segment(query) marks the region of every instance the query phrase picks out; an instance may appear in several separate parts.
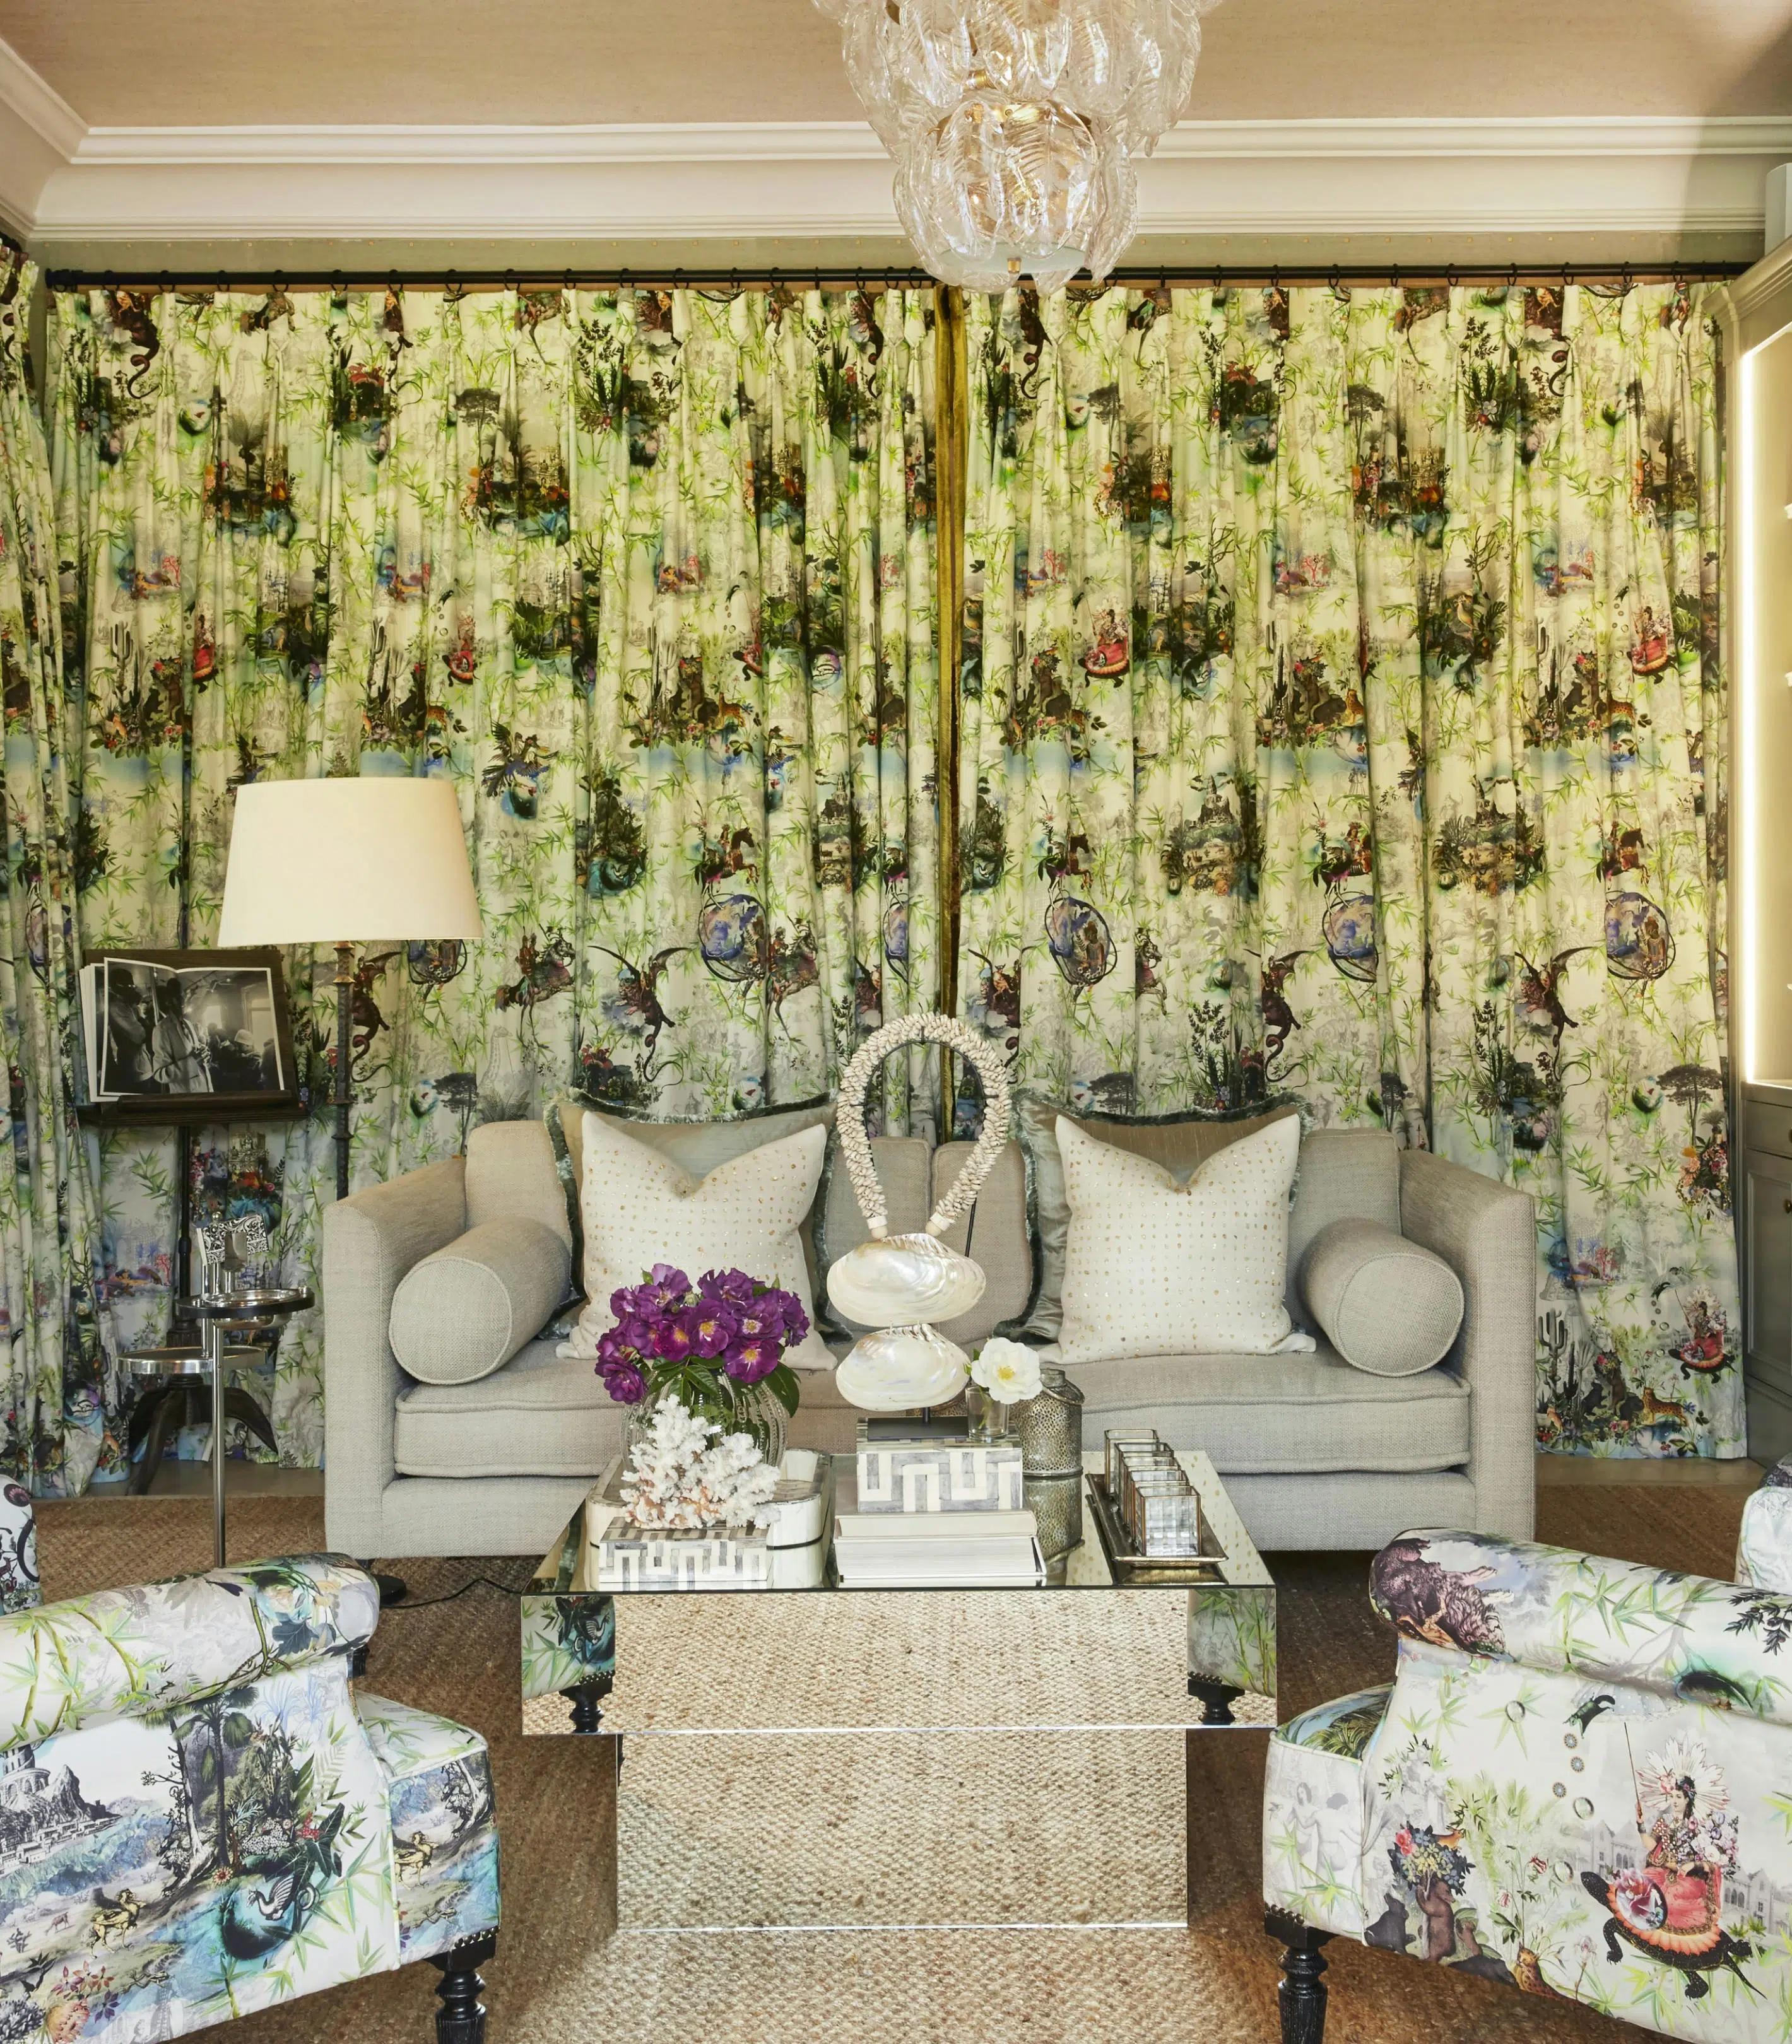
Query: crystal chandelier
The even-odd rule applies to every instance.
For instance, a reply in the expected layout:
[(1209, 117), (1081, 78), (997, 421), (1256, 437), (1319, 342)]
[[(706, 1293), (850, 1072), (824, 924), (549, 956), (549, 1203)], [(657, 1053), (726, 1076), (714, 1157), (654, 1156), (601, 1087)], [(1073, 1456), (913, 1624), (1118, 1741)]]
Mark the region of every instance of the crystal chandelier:
[(1186, 106), (1199, 55), (1201, 16), (1217, 0), (815, 0), (840, 26), (848, 76), (895, 163), (894, 196), (898, 217), (929, 271), (943, 282), (971, 290), (1001, 290), (1027, 274), (1042, 290), (1059, 288), (1084, 267), (1102, 279), (1137, 230), (1136, 157), (1148, 155)]

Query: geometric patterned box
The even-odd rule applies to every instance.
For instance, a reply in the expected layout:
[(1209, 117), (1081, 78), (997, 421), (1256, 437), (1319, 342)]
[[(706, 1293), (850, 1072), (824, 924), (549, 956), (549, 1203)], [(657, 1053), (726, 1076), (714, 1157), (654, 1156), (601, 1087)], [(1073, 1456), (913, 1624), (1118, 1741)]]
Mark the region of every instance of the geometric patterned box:
[(857, 1510), (865, 1513), (972, 1512), (1024, 1509), (1022, 1449), (1017, 1444), (986, 1445), (937, 1439), (859, 1442), (857, 1457)]

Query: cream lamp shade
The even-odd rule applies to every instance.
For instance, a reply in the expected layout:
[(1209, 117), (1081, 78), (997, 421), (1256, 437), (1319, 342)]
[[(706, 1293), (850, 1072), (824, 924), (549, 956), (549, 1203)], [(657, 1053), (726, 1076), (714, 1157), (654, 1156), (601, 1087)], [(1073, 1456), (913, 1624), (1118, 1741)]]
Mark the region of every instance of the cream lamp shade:
[(238, 788), (218, 937), (219, 946), (346, 944), (377, 939), (477, 939), (483, 932), (455, 790), (447, 779), (388, 776), (352, 776), (250, 782)]

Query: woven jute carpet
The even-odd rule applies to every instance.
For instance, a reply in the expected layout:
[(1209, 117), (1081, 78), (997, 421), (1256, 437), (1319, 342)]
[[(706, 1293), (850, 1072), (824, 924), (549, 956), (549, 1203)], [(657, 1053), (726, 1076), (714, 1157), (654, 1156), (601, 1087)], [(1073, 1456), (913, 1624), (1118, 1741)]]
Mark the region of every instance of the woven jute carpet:
[[(862, 2044), (1276, 2044), (1275, 1953), (1261, 1931), (1259, 1822), (1265, 1734), (1228, 1731), (1200, 1744), (1194, 1923), (1190, 1929), (602, 1934), (616, 1907), (600, 1858), (584, 1841), (606, 1823), (613, 1784), (605, 1742), (521, 1735), (515, 1601), (482, 1586), (448, 1603), (424, 1604), (482, 1573), (520, 1582), (528, 1565), (510, 1559), (402, 1563), (417, 1607), (386, 1613), (370, 1653), (369, 1686), (477, 1727), (491, 1743), (503, 1854), (504, 1930), (486, 1977), (494, 2044), (802, 2044), (837, 2033)], [(1468, 2039), (1493, 2044), (1544, 2044), (1636, 2034), (1586, 2011), (1340, 1942), (1329, 1948), (1333, 2044)], [(1606, 1485), (1552, 1487), (1539, 1496), (1539, 1538), (1590, 1551), (1727, 1578), (1744, 1492), (1733, 1489)], [(1365, 1600), (1366, 1555), (1277, 1556), (1282, 1716), (1389, 1675), (1393, 1642)], [(206, 1566), (210, 1507), (197, 1500), (152, 1500), (41, 1505), (40, 1523), (46, 1594), (53, 1598)], [(434, 1972), (418, 1967), (321, 1995), (234, 2026), (244, 2044), (303, 2044), (335, 2037), (367, 2044), (427, 2044)], [(321, 1503), (260, 1497), (233, 1505), (232, 1554), (244, 1558), (321, 1546)], [(758, 1741), (712, 1769), (713, 1796), (760, 1812), (767, 1838), (779, 1838), (779, 1809)], [(1093, 1784), (1085, 1826), (1044, 1842), (1064, 1859), (1087, 1859), (1103, 1816)]]

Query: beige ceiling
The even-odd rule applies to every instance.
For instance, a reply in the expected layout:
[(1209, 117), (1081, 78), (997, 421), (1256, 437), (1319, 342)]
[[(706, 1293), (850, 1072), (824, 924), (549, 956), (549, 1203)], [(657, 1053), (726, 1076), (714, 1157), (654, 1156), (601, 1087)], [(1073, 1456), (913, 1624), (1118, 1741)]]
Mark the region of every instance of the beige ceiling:
[[(299, 123), (554, 123), (842, 119), (858, 112), (841, 75), (835, 31), (806, 0), (309, 0), (275, 7), (267, 0), (0, 0), (0, 34), (92, 125)], [(1227, 0), (1207, 23), (1207, 48), (1191, 114), (1205, 118), (1344, 116), (1783, 113), (1792, 111), (1792, 0)]]

